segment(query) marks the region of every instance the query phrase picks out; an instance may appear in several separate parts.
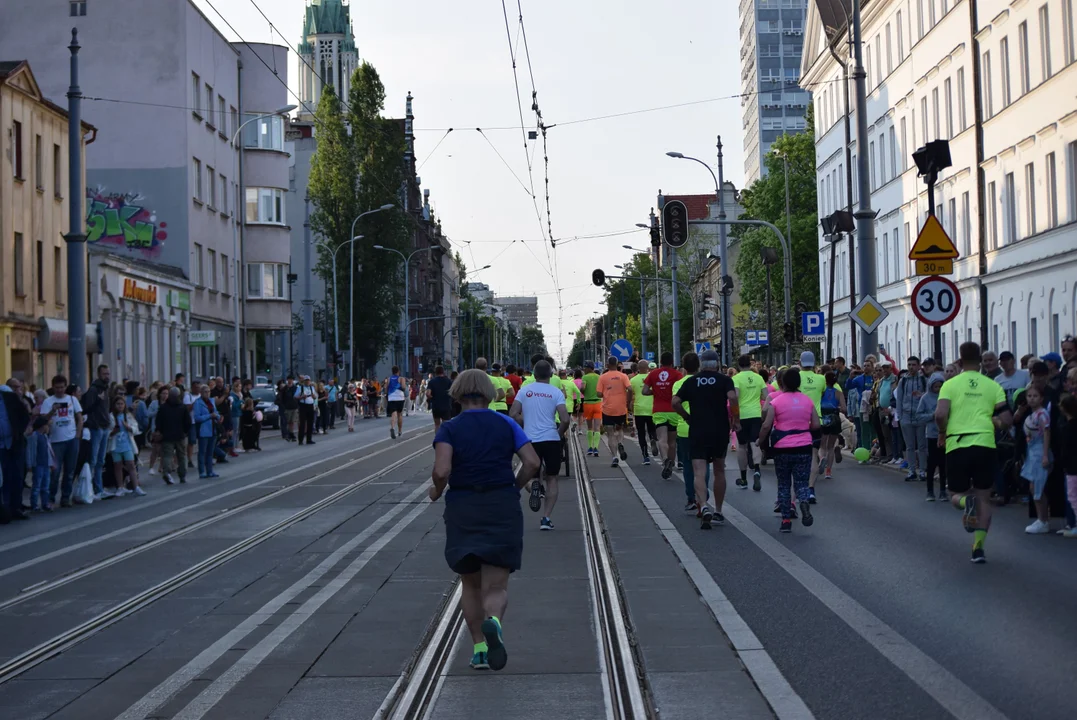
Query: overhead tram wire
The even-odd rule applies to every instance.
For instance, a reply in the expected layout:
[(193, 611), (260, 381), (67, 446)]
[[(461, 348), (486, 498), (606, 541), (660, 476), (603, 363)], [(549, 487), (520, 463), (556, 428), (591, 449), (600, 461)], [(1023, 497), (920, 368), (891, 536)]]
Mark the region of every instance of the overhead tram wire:
[(437, 150), (448, 136), (449, 134), (453, 132), (453, 128), (449, 128), (423, 161), (417, 168), (417, 172), (433, 157)]

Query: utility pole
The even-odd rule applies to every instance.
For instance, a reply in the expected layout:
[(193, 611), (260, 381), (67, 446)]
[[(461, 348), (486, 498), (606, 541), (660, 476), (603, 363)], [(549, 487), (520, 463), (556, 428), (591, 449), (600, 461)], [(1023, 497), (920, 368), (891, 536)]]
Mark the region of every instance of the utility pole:
[(78, 54), (80, 47), (77, 38), (77, 29), (72, 29), (72, 37), (70, 46), (70, 86), (67, 94), (69, 107), (69, 231), (65, 238), (67, 245), (67, 263), (69, 371), (71, 386), (86, 387), (88, 383), (86, 348), (86, 236), (84, 232), (82, 171), (81, 91), (78, 80)]
[(306, 374), (313, 376), (315, 364), (314, 355), (314, 331), (312, 287), (312, 247), (310, 217), (310, 199), (308, 194), (305, 198), (304, 241), (304, 285), (303, 314), (304, 332), (301, 336), (301, 353), (306, 369)]
[[(863, 45), (861, 21), (861, 0), (852, 0), (853, 42), (855, 64), (853, 74), (855, 84), (857, 115), (857, 127), (859, 208), (855, 214), (857, 224), (858, 254), (857, 258), (860, 277), (860, 299), (876, 294), (876, 243), (874, 225), (875, 213), (871, 207), (868, 146), (866, 95), (866, 75), (863, 63)], [(877, 348), (877, 333), (860, 333), (860, 357), (865, 358)]]
[(725, 208), (724, 191), (724, 168), (721, 135), (717, 139), (718, 182), (717, 192), (718, 210), (718, 220), (723, 223), (719, 225), (719, 256), (721, 279), (720, 278), (721, 314), (721, 361), (724, 368), (729, 365), (732, 341), (732, 323), (730, 299), (731, 295), (726, 293), (726, 278), (731, 277), (728, 261), (728, 248), (727, 227), (724, 223), (727, 217)]
[(680, 341), (679, 293), (677, 276), (678, 272), (677, 253), (677, 248), (670, 248), (671, 260), (672, 282), (672, 313), (673, 351), (675, 360), (675, 364), (679, 364), (681, 346)]
[(641, 334), (641, 346), (640, 355), (641, 359), (646, 359), (647, 347), (647, 328), (646, 305), (646, 300), (644, 288), (644, 279), (642, 273), (640, 273), (639, 281), (640, 285), (640, 312)]

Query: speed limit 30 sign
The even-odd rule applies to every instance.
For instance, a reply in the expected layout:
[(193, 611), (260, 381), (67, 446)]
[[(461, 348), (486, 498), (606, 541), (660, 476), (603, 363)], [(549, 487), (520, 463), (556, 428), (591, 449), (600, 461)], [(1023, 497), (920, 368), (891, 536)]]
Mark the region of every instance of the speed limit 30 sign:
[(953, 321), (958, 314), (961, 306), (961, 298), (958, 289), (954, 283), (947, 278), (940, 276), (931, 276), (923, 279), (915, 287), (912, 296), (913, 312), (920, 321), (927, 325), (936, 327), (945, 325)]

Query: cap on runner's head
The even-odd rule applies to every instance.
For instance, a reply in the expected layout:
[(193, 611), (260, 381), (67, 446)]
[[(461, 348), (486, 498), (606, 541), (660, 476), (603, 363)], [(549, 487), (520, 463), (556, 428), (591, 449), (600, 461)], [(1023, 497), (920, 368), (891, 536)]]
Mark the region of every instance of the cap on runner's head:
[(498, 363), (494, 363), (491, 367), (492, 371), (497, 372), (501, 371), (501, 365)]
[(582, 364), (584, 368), (589, 370), (594, 369), (594, 363), (590, 361), (586, 361)]
[(815, 367), (815, 357), (813, 351), (805, 351), (801, 353), (800, 360), (800, 367), (807, 369), (811, 369)]
[(717, 352), (713, 350), (706, 350), (700, 355), (700, 359), (701, 363), (719, 362), (719, 357)]

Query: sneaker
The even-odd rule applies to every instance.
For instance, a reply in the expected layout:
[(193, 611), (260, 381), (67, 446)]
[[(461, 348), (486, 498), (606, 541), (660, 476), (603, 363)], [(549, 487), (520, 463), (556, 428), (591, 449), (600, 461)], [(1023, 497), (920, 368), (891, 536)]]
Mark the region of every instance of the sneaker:
[(624, 444), (619, 443), (617, 447), (620, 460), (627, 461), (627, 453), (623, 445)]
[(698, 504), (693, 500), (688, 502), (687, 502), (683, 509), (684, 514), (690, 516), (698, 514), (699, 510)]
[(546, 494), (544, 485), (539, 481), (537, 483), (538, 485), (540, 498), (544, 499), (546, 498)]
[(154, 475), (158, 474), (156, 469), (155, 467), (151, 467), (149, 471), (149, 475)]
[(477, 670), (486, 670), (490, 668), (487, 658), (487, 653), (483, 652), (475, 652), (470, 662), (470, 668)]
[(1072, 529), (1068, 524), (1062, 528), (1056, 531), (1055, 530), (1055, 534), (1059, 536), (1063, 536)]
[(390, 427), (390, 435), (391, 439), (395, 439), (396, 437), (396, 431), (394, 427)]
[(104, 497), (102, 493), (95, 493), (93, 497), (94, 497), (94, 501), (100, 501), (104, 499)]
[[(1062, 531), (1062, 536), (1066, 538), (1077, 538), (1077, 528), (1071, 528)], [(45, 510), (48, 510), (47, 506)]]
[(968, 533), (974, 532), (977, 528), (978, 522), (976, 497), (969, 494), (966, 498), (966, 507), (964, 508), (962, 521), (965, 529)]
[(774, 506), (773, 511), (775, 513), (780, 514), (782, 513), (782, 509), (780, 503), (776, 502)]
[(110, 488), (103, 488), (99, 494), (103, 500), (104, 499), (115, 497), (116, 495), (115, 491)]
[(928, 491), (925, 500), (928, 502), (935, 502), (936, 498), (933, 492), (932, 491)]
[(814, 488), (809, 488), (808, 492), (809, 496), (808, 503), (812, 504), (816, 504), (817, 502), (816, 496)]
[(779, 533), (791, 533), (792, 529), (792, 519), (782, 519), (780, 525)]
[(828, 469), (825, 474), (824, 477), (825, 480), (831, 480), (833, 479), (832, 472)]
[(146, 493), (140, 486), (134, 488), (133, 493), (137, 496), (141, 497), (146, 495)]
[(747, 489), (748, 485), (746, 479), (740, 478), (736, 478), (736, 486), (740, 489)]
[(975, 564), (982, 564), (986, 563), (985, 551), (981, 548), (974, 548), (972, 551), (971, 562)]
[(168, 473), (164, 473), (162, 477), (166, 485), (172, 485), (175, 483), (174, 482), (171, 477)]
[(214, 472), (207, 475), (207, 478), (217, 478), (221, 477), (218, 473)]
[(649, 456), (644, 456), (643, 461), (643, 465), (648, 466), (651, 464), (651, 460)]
[(532, 482), (529, 496), (528, 505), (531, 511), (538, 512), (541, 508), (541, 493), (538, 481)]
[(68, 508), (72, 507), (72, 501), (69, 499), (61, 499), (60, 506), (62, 508)]
[(616, 456), (612, 458), (612, 459), (610, 467), (613, 468), (617, 468), (619, 465), (619, 460)]
[(800, 511), (802, 526), (809, 527), (813, 524), (814, 520), (810, 510), (810, 505), (807, 501), (800, 503)]
[(683, 470), (683, 464), (679, 459), (676, 463), (676, 469), (679, 470)]
[(1025, 532), (1028, 534), (1047, 534), (1050, 532), (1050, 528), (1049, 524), (1038, 519), (1025, 528)]
[(919, 475), (919, 480), (922, 482), (926, 482), (926, 472), (920, 470)]
[(725, 525), (725, 519), (723, 514), (718, 511), (713, 512), (712, 520), (713, 524), (721, 526)]
[(761, 492), (761, 473), (757, 468), (753, 473), (753, 491), (757, 492)]
[(904, 478), (905, 482), (909, 482), (916, 481), (918, 478), (916, 471), (910, 471)]
[(946, 490), (940, 490), (938, 497), (939, 501), (945, 502), (949, 502), (949, 496)]
[(554, 526), (551, 520), (547, 517), (543, 517), (540, 521), (540, 531), (550, 531), (554, 530)]
[(666, 459), (663, 464), (663, 469), (661, 475), (662, 478), (666, 480), (670, 479), (672, 475), (674, 463), (671, 459)]
[(504, 668), (507, 663), (507, 652), (503, 642), (501, 623), (495, 618), (489, 617), (482, 624), (481, 629), (488, 646), (487, 657), (490, 669), (498, 671)]
[(714, 512), (709, 506), (705, 505), (701, 511), (701, 523), (700, 525), (701, 529), (707, 530), (711, 529)]

